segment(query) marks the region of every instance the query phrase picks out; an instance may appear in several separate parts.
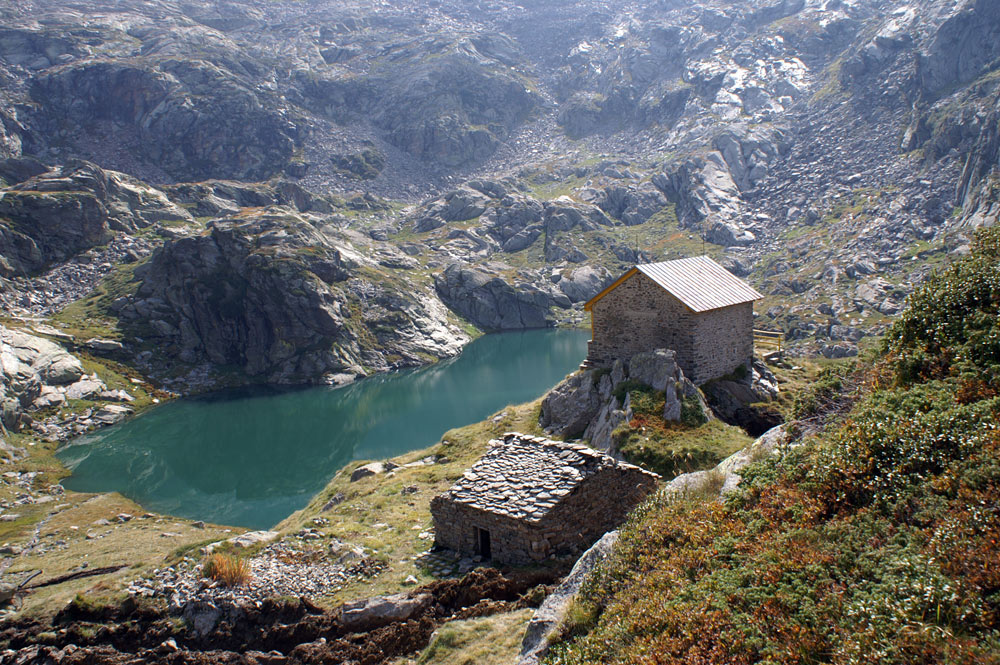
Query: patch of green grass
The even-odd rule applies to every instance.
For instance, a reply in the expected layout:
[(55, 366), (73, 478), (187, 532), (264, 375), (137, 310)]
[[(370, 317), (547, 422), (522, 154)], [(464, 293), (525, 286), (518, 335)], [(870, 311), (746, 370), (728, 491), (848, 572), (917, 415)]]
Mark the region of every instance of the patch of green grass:
[(95, 337), (119, 339), (121, 335), (117, 318), (111, 310), (111, 304), (120, 297), (134, 294), (140, 283), (135, 279), (134, 272), (140, 263), (120, 265), (102, 281), (91, 294), (67, 306), (51, 318), (58, 323), (64, 331), (81, 339)]
[(574, 198), (574, 191), (586, 183), (587, 178), (574, 175), (566, 178), (561, 178), (553, 176), (546, 176), (541, 173), (530, 180), (529, 191), (530, 195), (540, 200), (552, 200), (564, 196)]
[[(486, 617), (445, 623), (436, 630), (428, 646), (415, 661), (416, 665), (505, 665), (516, 661), (524, 630), (533, 613), (531, 609)], [(414, 661), (397, 661), (397, 665)]]
[(740, 429), (715, 420), (707, 420), (696, 400), (681, 398), (681, 419), (675, 422), (663, 420), (665, 393), (631, 381), (625, 381), (616, 389), (615, 396), (622, 404), (627, 393), (633, 415), (632, 420), (619, 426), (612, 435), (616, 449), (630, 462), (656, 472), (668, 480), (683, 473), (711, 468), (733, 453), (750, 444), (753, 440)]
[(825, 69), (823, 76), (824, 84), (815, 91), (810, 100), (811, 104), (816, 104), (827, 103), (844, 94), (843, 88), (840, 79), (841, 70), (843, 65), (843, 58), (838, 58)]
[(620, 428), (614, 433), (615, 446), (629, 462), (654, 471), (668, 480), (683, 473), (712, 468), (728, 456), (749, 445), (753, 440), (740, 429), (715, 420), (694, 427), (680, 423), (660, 425), (649, 422), (653, 419), (639, 418)]
[(377, 177), (385, 166), (386, 158), (382, 153), (372, 148), (366, 148), (359, 153), (333, 155), (331, 158), (334, 170), (342, 174), (361, 180), (369, 180)]

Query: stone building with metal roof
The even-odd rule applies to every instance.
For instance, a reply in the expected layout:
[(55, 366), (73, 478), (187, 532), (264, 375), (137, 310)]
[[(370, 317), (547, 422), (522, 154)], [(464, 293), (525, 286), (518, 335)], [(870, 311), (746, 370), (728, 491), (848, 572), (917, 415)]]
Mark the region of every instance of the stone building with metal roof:
[(659, 476), (584, 446), (515, 433), (508, 433), (498, 440), (491, 440), (488, 452), (446, 492), (431, 500), (436, 545), (470, 555), (476, 555), (501, 563), (522, 564), (540, 561), (554, 555), (580, 553), (605, 533), (617, 527), (631, 510), (655, 490)]
[(749, 367), (753, 352), (753, 305), (762, 295), (707, 256), (689, 258), (635, 266), (585, 304), (585, 309), (592, 314), (592, 335), (585, 364), (591, 367), (609, 367), (618, 359), (627, 359), (638, 353), (664, 348), (673, 350), (686, 377), (698, 385), (731, 373), (741, 366)]

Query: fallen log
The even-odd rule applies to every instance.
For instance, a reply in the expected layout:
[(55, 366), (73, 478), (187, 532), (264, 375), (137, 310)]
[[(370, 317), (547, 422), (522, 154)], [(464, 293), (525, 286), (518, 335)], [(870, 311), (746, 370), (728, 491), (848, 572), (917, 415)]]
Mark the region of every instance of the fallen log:
[(26, 587), (26, 589), (36, 589), (56, 585), (65, 582), (77, 579), (113, 573), (128, 567), (124, 564), (122, 565), (110, 566), (79, 571), (60, 576)]

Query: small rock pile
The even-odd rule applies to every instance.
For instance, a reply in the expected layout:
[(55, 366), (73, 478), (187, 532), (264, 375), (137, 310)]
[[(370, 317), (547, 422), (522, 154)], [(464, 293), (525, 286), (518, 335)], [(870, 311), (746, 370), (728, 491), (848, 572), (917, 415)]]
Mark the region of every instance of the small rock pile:
[(381, 570), (379, 563), (350, 548), (350, 555), (329, 560), (321, 550), (297, 548), (294, 544), (284, 541), (269, 546), (248, 560), (252, 577), (246, 586), (226, 587), (202, 576), (202, 563), (186, 560), (174, 566), (154, 570), (151, 577), (133, 581), (128, 588), (129, 594), (137, 596), (166, 598), (171, 612), (180, 613), (192, 602), (209, 602), (213, 604), (258, 605), (266, 598), (283, 596), (308, 597), (327, 595), (339, 590), (352, 578), (373, 576)]
[(6, 311), (19, 316), (50, 316), (70, 303), (81, 299), (93, 290), (101, 280), (113, 272), (116, 265), (134, 262), (150, 254), (158, 244), (156, 240), (121, 233), (115, 235), (106, 246), (92, 249), (79, 255), (72, 260), (60, 264), (43, 274), (33, 278), (16, 278), (7, 282), (10, 288), (0, 294), (0, 302)]
[(472, 557), (464, 556), (452, 550), (445, 549), (437, 551), (428, 550), (415, 558), (416, 565), (437, 578), (445, 578), (464, 574), (484, 564), (481, 556)]

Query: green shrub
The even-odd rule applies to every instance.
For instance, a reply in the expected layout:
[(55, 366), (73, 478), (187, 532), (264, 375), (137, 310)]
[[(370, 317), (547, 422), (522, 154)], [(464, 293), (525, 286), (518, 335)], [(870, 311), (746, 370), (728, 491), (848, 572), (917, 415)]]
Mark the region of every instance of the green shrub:
[(678, 394), (681, 404), (681, 411), (680, 422), (690, 428), (696, 428), (708, 422), (708, 418), (697, 398), (690, 398), (682, 394)]
[(993, 387), (1000, 386), (1000, 228), (980, 230), (975, 239), (972, 253), (926, 280), (910, 297), (907, 309), (890, 329), (883, 342), (883, 350), (896, 367), (899, 384), (908, 385), (926, 379), (951, 375), (980, 378)]

